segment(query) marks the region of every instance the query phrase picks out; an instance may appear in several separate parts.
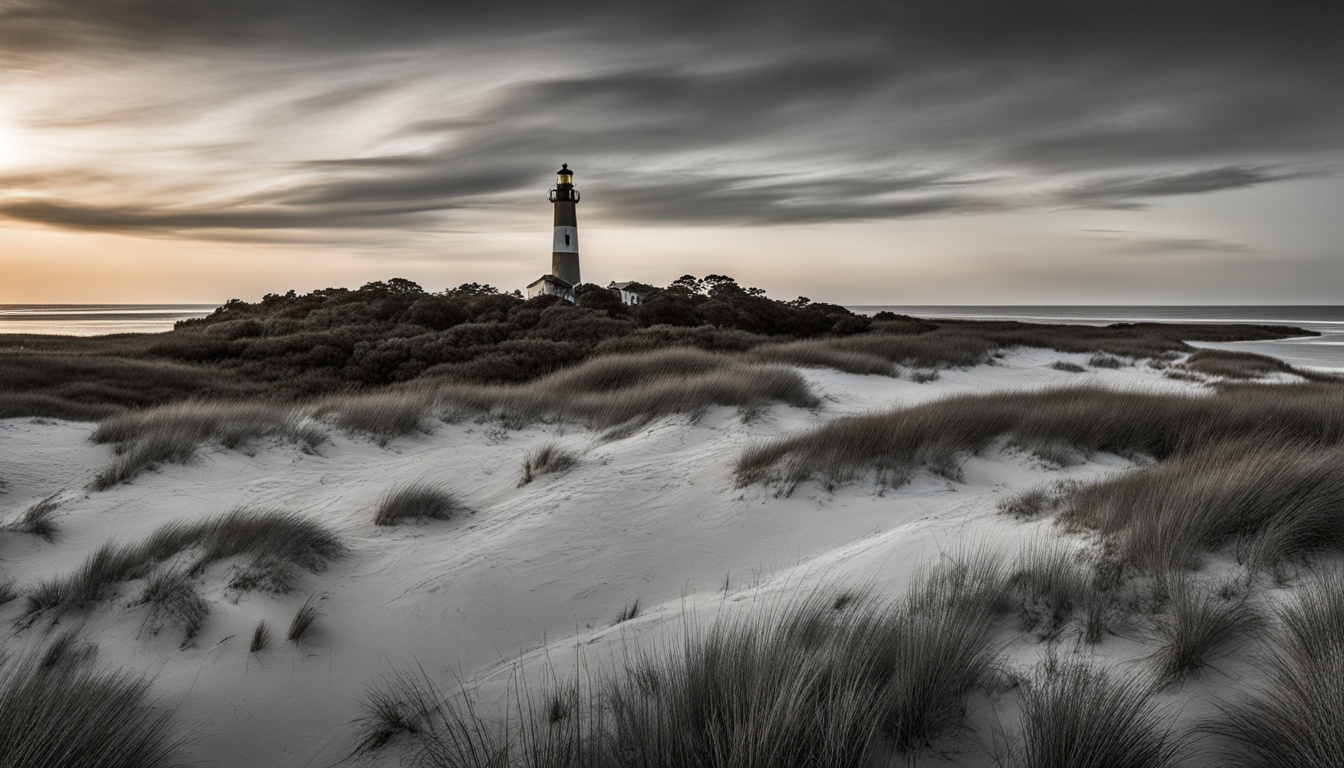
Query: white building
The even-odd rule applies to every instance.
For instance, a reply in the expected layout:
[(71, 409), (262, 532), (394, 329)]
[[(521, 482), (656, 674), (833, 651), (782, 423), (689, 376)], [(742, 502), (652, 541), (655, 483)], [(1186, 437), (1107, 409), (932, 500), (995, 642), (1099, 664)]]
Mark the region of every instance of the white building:
[(617, 292), (623, 304), (628, 305), (640, 305), (657, 289), (639, 282), (627, 281), (625, 282), (612, 282), (607, 286), (610, 291)]
[(532, 298), (543, 295), (553, 295), (571, 303), (575, 301), (574, 286), (562, 279), (550, 274), (544, 274), (526, 287), (526, 294), (528, 298)]

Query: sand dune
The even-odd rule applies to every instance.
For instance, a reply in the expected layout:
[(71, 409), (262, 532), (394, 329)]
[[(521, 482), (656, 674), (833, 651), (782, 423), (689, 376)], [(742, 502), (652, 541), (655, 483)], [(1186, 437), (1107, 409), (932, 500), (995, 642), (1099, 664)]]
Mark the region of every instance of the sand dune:
[[(1047, 519), (1023, 522), (998, 513), (1000, 500), (1045, 481), (1095, 479), (1134, 465), (1132, 459), (1102, 453), (1064, 469), (1020, 450), (999, 448), (968, 458), (956, 480), (922, 471), (908, 486), (884, 490), (865, 480), (830, 490), (809, 482), (782, 496), (780, 487), (736, 485), (733, 464), (748, 446), (843, 416), (969, 392), (1033, 389), (1087, 383), (1146, 391), (1208, 392), (1202, 382), (1168, 378), (1143, 364), (1075, 373), (1050, 367), (1060, 359), (1084, 365), (1088, 356), (1020, 348), (985, 367), (944, 371), (930, 383), (800, 368), (822, 405), (814, 410), (778, 404), (746, 417), (731, 407), (662, 418), (623, 436), (557, 424), (510, 430), (484, 419), (437, 425), (430, 434), (398, 438), (385, 447), (333, 429), (312, 454), (278, 441), (236, 450), (208, 448), (186, 465), (166, 465), (106, 491), (83, 490), (113, 451), (89, 442), (92, 424), (28, 419), (0, 420), (1, 508), (11, 514), (56, 493), (58, 539), (0, 533), (0, 568), (26, 586), (70, 572), (105, 541), (138, 542), (164, 523), (194, 520), (240, 507), (288, 511), (326, 524), (346, 542), (349, 552), (321, 571), (301, 571), (288, 595), (229, 588), (229, 573), (243, 564), (235, 558), (204, 570), (198, 585), (210, 613), (187, 646), (172, 623), (150, 635), (139, 581), (124, 584), (95, 607), (12, 630), (6, 643), (20, 649), (73, 626), (98, 647), (98, 663), (144, 673), (190, 735), (188, 754), (205, 765), (327, 765), (350, 754), (364, 692), (391, 672), (416, 665), (449, 689), (457, 679), (479, 681), (482, 702), (502, 698), (518, 663), (536, 679), (544, 666), (571, 669), (578, 649), (589, 667), (677, 636), (690, 616), (702, 624), (827, 585), (858, 585), (882, 594), (900, 594), (920, 567), (980, 545), (1014, 553), (1026, 543), (1049, 540), (1075, 549), (1086, 546), (1085, 537), (1060, 534)], [(423, 480), (451, 489), (471, 511), (449, 518), (375, 527), (374, 512), (389, 489)], [(1237, 677), (1211, 676), (1164, 695), (1186, 720), (1211, 712), (1206, 693), (1234, 685)], [(575, 467), (519, 485), (525, 455), (548, 442), (577, 456)], [(944, 744), (917, 757), (928, 764), (991, 765), (985, 731), (968, 743)], [(1109, 665), (1133, 665), (1152, 651), (1141, 632), (1086, 649)], [(1055, 646), (1023, 633), (1003, 647), (1009, 667), (1025, 669)], [(322, 614), (302, 643), (284, 642), (284, 628), (310, 595)], [(279, 632), (266, 651), (248, 653), (249, 638), (260, 619)], [(5, 625), (19, 626), (26, 604), (19, 598), (0, 607)], [(981, 726), (1005, 715), (979, 699), (972, 717)], [(637, 600), (637, 617), (611, 626)]]

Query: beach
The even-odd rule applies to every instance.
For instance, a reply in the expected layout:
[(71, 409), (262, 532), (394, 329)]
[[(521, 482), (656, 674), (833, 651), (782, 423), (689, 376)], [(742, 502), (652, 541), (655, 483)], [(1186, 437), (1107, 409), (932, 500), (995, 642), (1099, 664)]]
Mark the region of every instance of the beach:
[[(370, 688), (400, 671), (415, 670), (449, 691), (467, 684), (485, 708), (507, 707), (517, 682), (617, 667), (631, 654), (677, 647), (688, 628), (772, 611), (821, 589), (899, 595), (926, 569), (981, 547), (1011, 558), (1033, 545), (1087, 551), (1088, 537), (1063, 533), (1046, 517), (1024, 521), (1002, 513), (1006, 499), (1043, 484), (1090, 482), (1139, 467), (1150, 459), (1101, 451), (1053, 461), (1008, 443), (959, 458), (956, 470), (918, 470), (903, 483), (881, 482), (868, 474), (843, 483), (741, 484), (732, 469), (747, 449), (849, 417), (971, 394), (1037, 392), (1082, 385), (1153, 394), (1210, 395), (1210, 377), (1172, 378), (1169, 367), (1133, 362), (1100, 368), (1089, 354), (1024, 348), (1004, 351), (987, 365), (944, 369), (928, 381), (796, 367), (820, 405), (808, 409), (779, 403), (749, 413), (720, 405), (613, 432), (562, 422), (509, 426), (485, 416), (433, 421), (418, 433), (380, 442), (316, 422), (321, 437), (310, 447), (264, 438), (233, 449), (206, 444), (184, 463), (164, 463), (106, 491), (87, 490), (99, 471), (116, 457), (111, 446), (91, 443), (92, 423), (19, 418), (0, 421), (4, 509), (17, 511), (51, 498), (60, 535), (54, 542), (10, 535), (1, 540), (5, 571), (28, 585), (69, 573), (103, 542), (142, 540), (164, 524), (245, 509), (280, 509), (330, 526), (349, 550), (325, 566), (299, 572), (285, 594), (239, 590), (228, 582), (242, 562), (227, 560), (198, 585), (209, 615), (189, 642), (171, 621), (154, 628), (135, 582), (120, 585), (92, 609), (12, 634), (9, 648), (35, 646), (71, 626), (96, 643), (99, 663), (152, 677), (155, 695), (192, 734), (188, 750), (194, 760), (222, 766), (331, 764), (354, 751)], [(1080, 654), (1110, 670), (1140, 667), (1153, 652), (1152, 644), (1123, 632), (1085, 646), (1069, 630), (1047, 642), (1029, 632), (1003, 632), (999, 657), (1007, 672), (1024, 675), (1048, 653)], [(1157, 695), (1181, 728), (1215, 712), (1211, 703), (1258, 679), (1249, 645), (1220, 662), (1219, 671)], [(373, 513), (390, 491), (418, 482), (450, 487), (469, 513), (390, 527), (374, 526)], [(313, 599), (321, 615), (304, 639), (249, 653), (248, 640), (259, 620), (282, 631), (305, 599)], [(985, 745), (942, 737), (939, 748), (914, 754), (915, 765), (994, 765)], [(573, 467), (520, 485), (523, 461), (547, 444), (573, 456)], [(976, 696), (969, 727), (981, 734), (1013, 710), (1010, 695)], [(23, 625), (23, 599), (0, 606), (0, 621)], [(1303, 381), (1294, 374), (1274, 374), (1262, 380), (1286, 387)]]

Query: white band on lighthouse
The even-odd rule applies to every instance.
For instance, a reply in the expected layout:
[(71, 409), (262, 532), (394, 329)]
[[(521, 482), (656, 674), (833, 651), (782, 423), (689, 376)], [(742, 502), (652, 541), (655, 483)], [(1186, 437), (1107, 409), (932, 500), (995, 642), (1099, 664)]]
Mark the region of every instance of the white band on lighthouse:
[(566, 226), (555, 226), (554, 231), (553, 252), (574, 253), (578, 253), (578, 246), (577, 231), (576, 227)]

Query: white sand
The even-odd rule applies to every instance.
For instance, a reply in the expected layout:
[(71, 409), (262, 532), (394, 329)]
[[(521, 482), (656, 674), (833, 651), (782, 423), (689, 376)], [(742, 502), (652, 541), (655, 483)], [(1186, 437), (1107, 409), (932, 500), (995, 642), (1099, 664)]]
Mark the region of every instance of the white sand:
[[(897, 595), (914, 569), (969, 542), (988, 541), (1011, 547), (1018, 540), (1057, 535), (1046, 523), (1020, 523), (995, 514), (995, 500), (1038, 483), (1065, 477), (1094, 477), (1129, 464), (1105, 454), (1068, 470), (1051, 469), (1028, 455), (1001, 452), (971, 459), (960, 483), (925, 474), (903, 488), (879, 494), (871, 483), (857, 483), (829, 492), (812, 483), (781, 499), (769, 488), (735, 488), (730, 470), (743, 448), (756, 441), (850, 413), (970, 391), (1048, 387), (1093, 382), (1119, 387), (1206, 391), (1200, 384), (1170, 380), (1145, 365), (1072, 374), (1047, 367), (1055, 359), (1084, 363), (1087, 356), (1018, 349), (991, 366), (946, 371), (932, 384), (814, 369), (801, 371), (825, 402), (815, 411), (776, 406), (746, 424), (734, 409), (715, 408), (697, 421), (675, 416), (610, 442), (575, 426), (550, 426), (507, 432), (491, 424), (441, 425), (432, 435), (399, 439), (387, 448), (337, 433), (312, 456), (288, 445), (255, 446), (252, 454), (208, 448), (188, 466), (166, 466), (106, 492), (82, 490), (113, 451), (87, 441), (93, 425), (20, 419), (0, 420), (0, 513), (7, 517), (48, 494), (62, 493), (55, 544), (17, 533), (0, 533), (0, 572), (25, 584), (67, 572), (108, 539), (135, 540), (171, 520), (191, 519), (249, 505), (290, 510), (331, 524), (351, 545), (351, 554), (320, 574), (304, 575), (296, 592), (284, 596), (226, 591), (227, 565), (212, 568), (204, 590), (212, 612), (191, 648), (179, 649), (180, 636), (172, 626), (156, 637), (139, 637), (144, 608), (130, 607), (142, 585), (129, 584), (95, 611), (63, 617), (62, 628), (82, 619), (103, 663), (145, 672), (154, 678), (154, 689), (194, 733), (193, 758), (217, 766), (326, 766), (348, 753), (363, 690), (393, 669), (416, 663), (450, 687), (454, 676), (496, 675), (520, 655), (564, 667), (577, 643), (591, 665), (638, 638), (680, 625), (683, 608), (708, 615), (761, 600), (758, 590), (781, 595), (825, 581), (865, 583)], [(392, 486), (427, 478), (455, 488), (476, 513), (460, 519), (377, 529), (371, 522), (378, 499)], [(517, 487), (523, 455), (549, 439), (583, 455), (578, 469)], [(286, 644), (282, 636), (296, 608), (316, 592), (324, 616), (302, 647)], [(254, 656), (247, 652), (253, 626), (264, 617), (278, 634), (270, 649)], [(1142, 644), (1111, 637), (1100, 648), (1119, 662), (1143, 652)], [(1041, 650), (1025, 639), (1008, 650), (1010, 659), (1028, 660)], [(611, 628), (612, 619), (638, 598), (642, 617)], [(23, 600), (0, 606), (0, 621), (12, 627)], [(10, 647), (36, 641), (41, 625), (12, 637)], [(1187, 686), (1191, 703), (1201, 700), (1202, 683)]]

